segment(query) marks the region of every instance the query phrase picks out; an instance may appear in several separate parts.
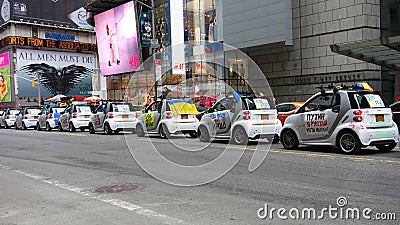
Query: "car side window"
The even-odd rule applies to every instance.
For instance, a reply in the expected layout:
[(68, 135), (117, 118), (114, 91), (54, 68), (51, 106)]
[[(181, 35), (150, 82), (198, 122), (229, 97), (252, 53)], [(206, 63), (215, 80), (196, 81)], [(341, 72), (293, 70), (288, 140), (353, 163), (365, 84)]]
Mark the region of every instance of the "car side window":
[(340, 105), (340, 95), (336, 93), (330, 93), (326, 94), (322, 94), (317, 96), (313, 99), (301, 107), (301, 112), (313, 111), (318, 110), (322, 110), (329, 109), (336, 105)]
[(223, 99), (217, 103), (214, 107), (215, 110), (213, 111), (219, 111), (230, 110), (233, 106), (233, 102), (232, 98), (226, 98), (224, 99)]

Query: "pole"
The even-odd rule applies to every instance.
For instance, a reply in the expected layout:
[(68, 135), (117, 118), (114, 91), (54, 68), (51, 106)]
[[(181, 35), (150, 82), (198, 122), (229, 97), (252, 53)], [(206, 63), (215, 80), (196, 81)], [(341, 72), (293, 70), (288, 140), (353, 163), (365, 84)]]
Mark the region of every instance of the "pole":
[(40, 84), (40, 74), (37, 73), (36, 76), (37, 76), (38, 84), (38, 104), (40, 108), (41, 105), (41, 99)]
[[(158, 82), (156, 73), (155, 68), (155, 59), (156, 59), (155, 55), (156, 49), (154, 48), (152, 48), (153, 67), (153, 68), (155, 83), (155, 87), (154, 94), (155, 92), (154, 100), (158, 99), (157, 98), (158, 93), (157, 92), (157, 86)], [(152, 19), (152, 39), (155, 39), (155, 15), (154, 4), (154, 0), (151, 1)]]

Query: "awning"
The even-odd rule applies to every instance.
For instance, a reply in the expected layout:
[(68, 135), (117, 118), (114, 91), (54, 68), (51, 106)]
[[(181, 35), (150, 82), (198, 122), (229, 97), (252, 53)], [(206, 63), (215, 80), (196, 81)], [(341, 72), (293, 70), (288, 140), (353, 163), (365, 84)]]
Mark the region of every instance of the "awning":
[(346, 43), (338, 44), (334, 44), (330, 45), (331, 51), (340, 54), (357, 59), (374, 64), (384, 67), (400, 70), (400, 36), (388, 37), (383, 36), (378, 39), (372, 40), (368, 40)]

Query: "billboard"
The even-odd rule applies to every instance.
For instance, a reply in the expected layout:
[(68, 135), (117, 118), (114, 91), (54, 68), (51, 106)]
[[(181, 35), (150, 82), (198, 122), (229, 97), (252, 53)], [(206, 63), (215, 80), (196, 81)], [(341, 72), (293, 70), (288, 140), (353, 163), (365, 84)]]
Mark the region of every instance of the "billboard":
[(136, 16), (133, 2), (129, 2), (122, 5), (97, 15), (94, 17), (98, 51), (101, 74), (104, 75), (108, 75), (124, 73), (136, 71), (139, 66), (139, 52)]
[(9, 54), (7, 51), (6, 53), (0, 54), (0, 103), (11, 102), (11, 83), (10, 78), (11, 80), (10, 73)]
[[(54, 24), (67, 26), (74, 27), (81, 27), (80, 24), (81, 20), (85, 19), (86, 15), (82, 12), (81, 6), (82, 7), (86, 5), (87, 0), (0, 0), (0, 3), (2, 7), (0, 21), (1, 24), (9, 20), (20, 20), (41, 23), (49, 24), (54, 25)], [(82, 22), (82, 27), (87, 25)], [(73, 14), (70, 17), (69, 14)]]
[(75, 96), (80, 95), (91, 95), (92, 87), (92, 80), (93, 70), (95, 67), (95, 56), (92, 54), (88, 54), (69, 52), (46, 51), (26, 49), (17, 49), (17, 70), (19, 97), (34, 97), (38, 96), (38, 89), (32, 87), (32, 80), (36, 78), (40, 78), (41, 96), (53, 96), (58, 94), (71, 95)]

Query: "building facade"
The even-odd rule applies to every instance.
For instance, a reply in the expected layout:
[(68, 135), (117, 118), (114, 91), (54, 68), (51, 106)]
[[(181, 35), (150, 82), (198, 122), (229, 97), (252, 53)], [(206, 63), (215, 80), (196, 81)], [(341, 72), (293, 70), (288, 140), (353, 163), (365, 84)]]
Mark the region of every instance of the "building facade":
[[(236, 90), (242, 92), (247, 92), (246, 81), (252, 79), (252, 73), (240, 72), (242, 64), (245, 72), (250, 59), (231, 56), (225, 51), (222, 55), (225, 68), (212, 68), (194, 63), (196, 57), (211, 49), (212, 57), (220, 57), (216, 43), (221, 43), (235, 47), (246, 53), (261, 69), (268, 81), (274, 94), (279, 102), (292, 101), (303, 101), (316, 92), (318, 87), (333, 84), (351, 85), (358, 82), (367, 82), (375, 89), (382, 92), (386, 102), (392, 102), (397, 95), (395, 85), (396, 70), (385, 68), (371, 60), (366, 60), (332, 51), (331, 46), (352, 42), (356, 43), (380, 38), (382, 36), (395, 36), (398, 32), (398, 0), (289, 0), (253, 1), (185, 0), (179, 1), (155, 0), (155, 37), (159, 43), (158, 52), (163, 52), (167, 46), (173, 46), (181, 42), (185, 43), (184, 47), (171, 55), (180, 55), (180, 61), (185, 61), (185, 67), (175, 67), (180, 62), (168, 62), (173, 67), (184, 71), (171, 71), (170, 75), (174, 76), (175, 80), (188, 82), (191, 87), (198, 81), (209, 82), (210, 75), (224, 81)], [(129, 89), (129, 78), (139, 79), (140, 75), (134, 73), (108, 79), (108, 86), (120, 97), (127, 90), (117, 90), (124, 85)], [(166, 85), (174, 79), (164, 79), (158, 86)], [(139, 87), (141, 82), (144, 86), (151, 87), (148, 83), (137, 81)], [(143, 1), (149, 5), (151, 1)], [(136, 94), (132, 91), (131, 96)]]
[(83, 7), (86, 2), (81, 0), (71, 1), (16, 1), (4, 0), (0, 2), (2, 6), (0, 32), (0, 46), (1, 60), (0, 71), (5, 81), (4, 90), (5, 96), (0, 99), (0, 107), (12, 107), (20, 105), (36, 105), (46, 99), (58, 94), (77, 96), (89, 96), (93, 94), (102, 94), (106, 84), (101, 84), (102, 79), (98, 75), (97, 48), (94, 29), (86, 22), (86, 12)]

